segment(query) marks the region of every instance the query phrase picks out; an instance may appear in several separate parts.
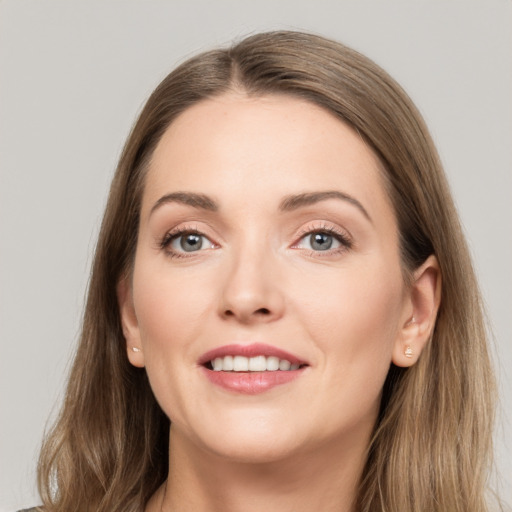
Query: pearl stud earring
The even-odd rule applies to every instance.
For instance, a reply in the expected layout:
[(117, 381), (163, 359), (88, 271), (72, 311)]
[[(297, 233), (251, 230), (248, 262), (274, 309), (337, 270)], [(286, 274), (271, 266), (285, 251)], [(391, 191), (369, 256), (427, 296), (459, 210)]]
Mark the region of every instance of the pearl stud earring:
[(136, 353), (141, 352), (141, 349), (137, 347), (133, 346), (132, 348), (131, 346), (132, 351)]
[(412, 350), (411, 346), (407, 346), (404, 352), (405, 357), (410, 358), (412, 358), (413, 354), (413, 350)]

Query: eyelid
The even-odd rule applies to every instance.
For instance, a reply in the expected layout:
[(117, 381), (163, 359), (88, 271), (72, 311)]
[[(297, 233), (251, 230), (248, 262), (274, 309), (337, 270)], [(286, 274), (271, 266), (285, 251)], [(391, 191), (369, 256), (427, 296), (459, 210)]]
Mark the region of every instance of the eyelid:
[[(207, 240), (210, 247), (206, 248), (212, 248), (215, 244), (205, 235), (201, 233), (194, 231), (185, 231), (180, 233), (176, 233), (169, 237), (167, 244), (171, 246), (173, 250), (177, 250), (179, 252), (183, 252), (174, 246), (175, 243), (182, 238), (186, 238), (192, 235), (196, 236), (203, 239)], [(194, 251), (189, 252), (198, 252), (203, 249), (202, 245), (200, 250)], [(188, 251), (183, 251), (186, 252)]]
[[(294, 238), (295, 242), (290, 246), (293, 249), (309, 250), (314, 256), (326, 256), (350, 250), (354, 244), (352, 236), (349, 231), (329, 221), (322, 220), (309, 222), (297, 232)], [(169, 230), (162, 236), (157, 238), (157, 249), (163, 251), (168, 255), (172, 257), (190, 257), (197, 256), (206, 250), (219, 248), (220, 244), (215, 240), (218, 238), (205, 233), (207, 230), (198, 228), (197, 223), (191, 224), (180, 224)], [(331, 235), (340, 243), (340, 247), (332, 248), (321, 251), (300, 247), (301, 241), (307, 236), (315, 233), (325, 233)], [(193, 251), (185, 251), (169, 247), (175, 239), (176, 241), (181, 235), (194, 234), (205, 238), (211, 246)]]
[(323, 253), (326, 255), (348, 250), (352, 248), (354, 244), (352, 235), (345, 229), (340, 228), (336, 225), (326, 221), (314, 221), (308, 224), (299, 231), (295, 238), (296, 241), (292, 244), (292, 248), (297, 249), (302, 249), (299, 246), (300, 242), (306, 237), (316, 233), (326, 233), (331, 235), (339, 241), (341, 245), (341, 247), (324, 251), (311, 251), (314, 253), (320, 255)]
[[(165, 232), (165, 234), (157, 239), (157, 243), (158, 249), (163, 251), (168, 255), (172, 257), (188, 257), (195, 256), (206, 250), (219, 247), (219, 244), (213, 240), (211, 236), (204, 233), (204, 230), (198, 229), (197, 225), (191, 226), (192, 225), (181, 224)], [(200, 250), (187, 252), (171, 247), (171, 244), (180, 237), (189, 234), (194, 234), (202, 237), (208, 241), (210, 245), (209, 247), (198, 249)]]

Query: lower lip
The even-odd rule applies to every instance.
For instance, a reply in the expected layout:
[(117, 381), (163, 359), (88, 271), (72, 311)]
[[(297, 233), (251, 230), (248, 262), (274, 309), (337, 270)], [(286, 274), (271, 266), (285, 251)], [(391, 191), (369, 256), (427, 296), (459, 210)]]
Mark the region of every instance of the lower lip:
[(290, 382), (301, 376), (304, 370), (303, 368), (296, 370), (281, 371), (249, 372), (233, 372), (215, 371), (202, 367), (202, 369), (208, 379), (214, 384), (230, 391), (242, 394), (257, 394), (265, 392), (277, 386), (285, 384)]

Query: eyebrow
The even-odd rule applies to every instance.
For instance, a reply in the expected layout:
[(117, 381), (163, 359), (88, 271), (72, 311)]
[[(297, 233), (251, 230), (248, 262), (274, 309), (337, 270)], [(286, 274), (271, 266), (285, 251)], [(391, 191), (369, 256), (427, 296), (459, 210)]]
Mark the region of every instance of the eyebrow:
[(158, 208), (165, 204), (174, 203), (178, 203), (190, 206), (192, 207), (209, 211), (218, 211), (219, 208), (216, 202), (208, 196), (203, 194), (187, 192), (173, 192), (175, 193), (170, 193), (163, 196), (154, 204), (150, 212), (150, 216)]
[(297, 194), (288, 196), (283, 199), (280, 204), (279, 209), (286, 212), (293, 211), (303, 207), (315, 204), (319, 202), (331, 199), (338, 199), (349, 203), (359, 209), (366, 219), (372, 222), (371, 218), (364, 206), (355, 198), (345, 193), (338, 191), (334, 191), (323, 191)]
[[(338, 199), (349, 203), (359, 209), (364, 216), (371, 222), (371, 218), (364, 206), (355, 198), (345, 193), (338, 191), (318, 191), (286, 196), (281, 202), (279, 206), (279, 210), (285, 212), (289, 212), (327, 200), (332, 199)], [(215, 212), (219, 210), (219, 205), (211, 198), (204, 194), (188, 192), (174, 192), (162, 196), (153, 206), (150, 212), (150, 217), (153, 212), (164, 204), (175, 203), (187, 205), (199, 209)]]

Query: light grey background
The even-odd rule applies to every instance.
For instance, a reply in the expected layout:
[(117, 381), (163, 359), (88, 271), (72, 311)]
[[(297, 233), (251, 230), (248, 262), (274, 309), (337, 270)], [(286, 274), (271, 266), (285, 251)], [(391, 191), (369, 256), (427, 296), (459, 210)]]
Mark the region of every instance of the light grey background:
[(512, 172), (512, 2), (507, 0), (455, 1), (327, 1), (196, 1), (69, 1), (14, 0), (0, 2), (0, 468), (0, 512), (38, 503), (35, 487), (36, 456), (47, 417), (58, 410), (70, 356), (76, 341), (91, 257), (110, 178), (129, 128), (148, 94), (174, 65), (193, 53), (256, 31), (280, 28), (305, 29), (335, 38), (365, 53), (390, 72), (404, 86), (423, 113), (438, 145), (466, 230), (495, 333), (502, 403), (496, 450), (503, 498), (512, 503), (512, 449), (511, 445), (512, 375)]

